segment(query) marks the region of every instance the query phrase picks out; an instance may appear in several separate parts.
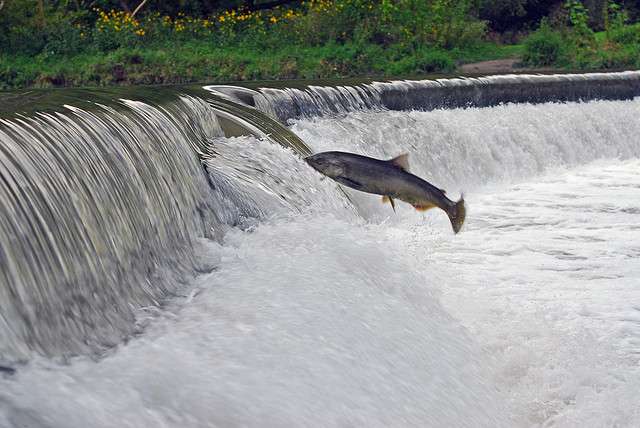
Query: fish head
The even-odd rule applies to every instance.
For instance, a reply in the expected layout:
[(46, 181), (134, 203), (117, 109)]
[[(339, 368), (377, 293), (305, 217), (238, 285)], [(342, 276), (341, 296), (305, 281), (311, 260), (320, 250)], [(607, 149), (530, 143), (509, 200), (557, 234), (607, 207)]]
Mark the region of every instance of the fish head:
[(327, 153), (319, 153), (305, 158), (305, 161), (312, 167), (324, 175), (334, 179), (344, 174), (346, 168), (343, 160), (328, 151)]

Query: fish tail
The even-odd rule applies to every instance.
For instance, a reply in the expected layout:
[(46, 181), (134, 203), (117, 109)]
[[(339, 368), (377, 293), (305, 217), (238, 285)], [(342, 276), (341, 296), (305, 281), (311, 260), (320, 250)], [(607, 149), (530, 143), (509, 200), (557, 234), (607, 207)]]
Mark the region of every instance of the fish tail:
[(457, 234), (461, 229), (465, 220), (466, 214), (466, 210), (464, 202), (463, 196), (461, 196), (460, 200), (450, 207), (447, 213), (452, 225), (453, 230)]

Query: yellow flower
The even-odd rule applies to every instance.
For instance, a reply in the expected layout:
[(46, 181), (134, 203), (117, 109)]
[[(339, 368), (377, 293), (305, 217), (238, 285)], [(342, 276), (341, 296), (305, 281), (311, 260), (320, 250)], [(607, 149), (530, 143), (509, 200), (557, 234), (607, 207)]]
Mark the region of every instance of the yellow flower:
[(270, 22), (272, 23), (276, 23), (277, 22), (277, 18), (275, 16), (271, 16), (270, 18)]

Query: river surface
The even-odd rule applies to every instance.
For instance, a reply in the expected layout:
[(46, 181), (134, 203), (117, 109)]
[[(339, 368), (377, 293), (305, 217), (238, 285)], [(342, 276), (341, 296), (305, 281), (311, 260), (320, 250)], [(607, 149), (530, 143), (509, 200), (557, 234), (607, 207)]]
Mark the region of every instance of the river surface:
[(568, 104), (517, 105), (424, 112), (357, 111), (335, 117), (292, 120), (288, 126), (315, 151), (344, 150), (386, 159), (407, 152), (412, 172), (447, 190), (453, 200), (463, 191), (469, 209), (463, 232), (453, 235), (447, 216), (437, 209), (422, 213), (399, 201), (396, 214), (377, 197), (342, 189), (307, 166), (293, 151), (250, 137), (209, 139), (214, 154), (205, 163), (216, 184), (215, 196), (224, 204), (226, 194), (244, 194), (245, 206), (229, 205), (227, 212), (235, 224), (219, 241), (202, 238), (197, 242), (199, 264), (209, 267), (185, 285), (169, 303), (136, 310), (140, 333), (96, 358), (80, 356), (65, 362), (35, 356), (13, 376), (0, 376), (0, 427), (232, 427), (239, 426), (640, 427), (640, 100)]

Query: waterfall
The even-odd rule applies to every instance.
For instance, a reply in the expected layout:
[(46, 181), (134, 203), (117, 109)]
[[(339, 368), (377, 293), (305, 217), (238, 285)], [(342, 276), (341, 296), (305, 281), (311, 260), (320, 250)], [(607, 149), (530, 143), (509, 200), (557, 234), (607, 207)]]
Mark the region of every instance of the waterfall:
[(101, 107), (92, 112), (70, 106), (66, 112), (41, 114), (0, 121), (0, 210), (0, 355), (5, 361), (26, 358), (31, 350), (53, 355), (60, 355), (112, 346), (133, 331), (135, 309), (150, 304), (177, 290), (178, 284), (195, 268), (194, 247), (197, 238), (211, 234), (218, 225), (207, 180), (194, 150), (198, 143), (218, 132), (215, 118), (207, 104), (199, 100), (184, 97), (172, 107), (178, 114), (140, 102), (124, 102), (121, 109)]
[(352, 86), (323, 86), (311, 85), (301, 88), (281, 88), (263, 87), (259, 91), (241, 90), (226, 86), (210, 86), (206, 88), (223, 94), (237, 102), (255, 107), (285, 123), (290, 119), (341, 114), (354, 111), (387, 109), (392, 110), (430, 110), (444, 108), (471, 107), (485, 107), (508, 103), (535, 103), (600, 100), (617, 100), (630, 99), (640, 94), (640, 71), (626, 71), (617, 73), (562, 74), (540, 75), (500, 75), (472, 78), (447, 78), (431, 80), (411, 80), (364, 83)]
[[(29, 103), (10, 93), (15, 110), (0, 105), (0, 426), (64, 427), (165, 426), (466, 426), (470, 427), (589, 426), (638, 427), (638, 298), (640, 121), (639, 72), (605, 74), (490, 77), (251, 89), (226, 85), (135, 90), (79, 91), (29, 94)], [(422, 213), (399, 201), (394, 211), (375, 196), (345, 188), (309, 167), (302, 157), (325, 150), (341, 150), (386, 159), (408, 152), (411, 172), (446, 190), (453, 200), (464, 190), (469, 213), (462, 232), (454, 236), (445, 213), (436, 209)]]

